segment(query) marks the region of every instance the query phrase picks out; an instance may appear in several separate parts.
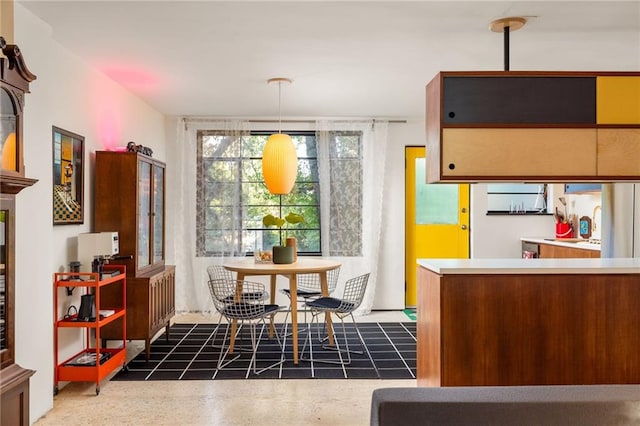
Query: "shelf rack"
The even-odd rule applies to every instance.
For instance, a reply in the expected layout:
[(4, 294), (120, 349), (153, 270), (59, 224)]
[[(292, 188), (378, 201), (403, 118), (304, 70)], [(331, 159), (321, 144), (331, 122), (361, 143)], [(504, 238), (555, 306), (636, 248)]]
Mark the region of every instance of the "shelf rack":
[[(96, 396), (100, 391), (100, 383), (119, 366), (126, 370), (126, 265), (107, 265), (104, 270), (118, 271), (118, 275), (103, 277), (98, 273), (70, 272), (54, 273), (54, 351), (55, 365), (54, 396), (59, 392), (59, 381), (87, 381), (96, 383)], [(72, 315), (62, 315), (58, 312), (60, 287), (73, 288), (84, 288), (84, 294), (95, 293), (96, 318), (92, 321), (79, 321), (76, 313)], [(86, 337), (83, 349), (70, 357), (60, 361), (59, 356), (59, 332), (60, 328), (84, 328), (86, 332)], [(101, 328), (117, 321), (121, 323), (121, 346), (114, 348), (102, 348), (100, 332)], [(115, 292), (119, 297), (109, 297), (108, 300), (119, 300), (116, 305), (103, 306), (101, 302), (101, 295), (103, 291)], [(114, 310), (111, 315), (104, 317), (98, 314), (102, 310)], [(90, 356), (101, 362), (89, 362)]]

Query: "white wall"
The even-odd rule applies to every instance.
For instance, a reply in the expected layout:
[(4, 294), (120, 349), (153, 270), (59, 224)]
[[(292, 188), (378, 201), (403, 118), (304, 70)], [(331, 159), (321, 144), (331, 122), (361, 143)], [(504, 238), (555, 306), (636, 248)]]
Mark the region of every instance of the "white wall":
[[(28, 67), (38, 78), (30, 84), (31, 93), (25, 96), (24, 127), (26, 177), (39, 179), (35, 185), (23, 191), (17, 196), (16, 323), (16, 361), (20, 366), (37, 371), (30, 381), (30, 417), (33, 422), (45, 414), (53, 405), (53, 272), (68, 269), (69, 261), (77, 259), (77, 234), (92, 231), (93, 169), (94, 152), (108, 146), (125, 145), (130, 140), (153, 148), (155, 158), (165, 159), (165, 140), (164, 119), (162, 115), (77, 59), (53, 39), (50, 27), (34, 16), (20, 5), (15, 4), (15, 41), (22, 51)], [(81, 225), (52, 226), (52, 129), (54, 125), (85, 136), (85, 223)], [(62, 342), (62, 353), (73, 353), (81, 343), (72, 336)], [(74, 299), (63, 296), (61, 306), (64, 310)]]

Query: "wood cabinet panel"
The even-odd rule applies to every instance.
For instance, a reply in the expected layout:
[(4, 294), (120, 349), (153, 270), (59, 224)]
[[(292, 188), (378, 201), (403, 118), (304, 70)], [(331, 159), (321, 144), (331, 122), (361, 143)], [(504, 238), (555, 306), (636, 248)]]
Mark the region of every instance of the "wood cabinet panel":
[(495, 124), (594, 124), (596, 119), (596, 110), (595, 106), (596, 86), (595, 77), (573, 76), (537, 76), (506, 75), (477, 77), (471, 76), (445, 76), (442, 82), (444, 89), (442, 121), (444, 125)]
[(613, 129), (609, 128), (599, 128), (597, 135), (597, 172), (598, 176), (640, 176), (640, 128)]
[[(161, 329), (165, 328), (167, 341), (169, 337), (169, 330), (171, 318), (175, 315), (175, 265), (166, 265), (164, 271), (145, 276), (127, 278), (127, 293), (126, 297), (127, 309), (127, 326), (126, 331), (128, 340), (144, 340), (147, 360), (149, 358), (151, 341)], [(106, 326), (102, 331), (102, 339), (107, 340), (117, 339), (118, 331), (114, 326)], [(116, 293), (107, 293), (102, 296), (105, 304), (118, 299), (120, 295)]]
[(447, 128), (442, 130), (442, 163), (444, 176), (481, 176), (485, 177), (518, 176), (553, 176), (570, 175), (587, 176), (596, 174), (596, 129), (542, 129), (538, 128), (508, 129)]
[[(636, 350), (640, 342), (640, 287), (637, 274), (467, 274), (441, 276), (427, 270), (419, 272), (418, 347), (418, 386), (494, 386), (583, 384), (621, 384), (640, 383), (640, 353)], [(439, 309), (431, 313), (425, 309), (438, 303)], [(425, 285), (425, 274), (431, 274)]]
[(599, 76), (596, 83), (597, 89), (597, 124), (640, 124), (640, 76)]
[(594, 250), (567, 247), (548, 244), (539, 244), (539, 257), (542, 258), (600, 258), (600, 251)]

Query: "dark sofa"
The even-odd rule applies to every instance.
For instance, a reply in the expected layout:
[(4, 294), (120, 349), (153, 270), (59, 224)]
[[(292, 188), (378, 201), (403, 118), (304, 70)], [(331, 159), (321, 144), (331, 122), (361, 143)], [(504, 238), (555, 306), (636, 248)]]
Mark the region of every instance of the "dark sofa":
[(640, 425), (640, 385), (599, 385), (565, 386), (554, 386), (467, 387), (447, 387), (383, 388), (374, 390), (372, 397), (370, 425), (375, 426), (416, 425), (543, 425), (547, 426), (562, 425), (599, 426)]

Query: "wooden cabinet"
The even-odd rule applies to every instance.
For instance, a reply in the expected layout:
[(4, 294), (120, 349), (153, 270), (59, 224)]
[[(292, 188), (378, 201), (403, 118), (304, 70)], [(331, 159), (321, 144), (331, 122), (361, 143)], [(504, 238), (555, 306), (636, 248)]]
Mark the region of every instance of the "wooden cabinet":
[(486, 72), (441, 72), (427, 86), (426, 119), (427, 151), (427, 182), (441, 182), (516, 181), (521, 182), (596, 182), (640, 180), (640, 73), (550, 72)]
[[(97, 151), (96, 155), (95, 178), (95, 199), (94, 220), (95, 232), (107, 232), (118, 231), (121, 255), (133, 255), (133, 259), (121, 261), (127, 266), (128, 275), (127, 296), (127, 335), (129, 339), (140, 339), (146, 342), (147, 358), (151, 340), (162, 327), (169, 329), (171, 319), (175, 313), (175, 267), (165, 265), (165, 188), (166, 176), (164, 163), (142, 154), (133, 152), (121, 152)], [(114, 330), (106, 327), (103, 337), (108, 340), (114, 337)]]
[(29, 425), (29, 378), (36, 372), (22, 367), (16, 363), (15, 347), (17, 339), (25, 336), (16, 336), (15, 331), (16, 312), (15, 295), (19, 285), (16, 281), (16, 241), (20, 238), (16, 234), (16, 197), (23, 190), (35, 184), (37, 180), (26, 177), (23, 154), (25, 150), (25, 143), (22, 132), (24, 95), (29, 92), (29, 83), (37, 78), (28, 70), (18, 46), (6, 44), (4, 38), (0, 37), (0, 47), (2, 51), (0, 58), (0, 148), (1, 155), (0, 173), (0, 243), (0, 425)]
[(600, 251), (596, 250), (583, 249), (575, 247), (568, 247), (549, 244), (539, 244), (539, 258), (600, 258)]
[[(622, 384), (640, 383), (640, 332), (640, 281), (637, 273), (615, 273), (609, 267), (607, 272), (581, 273), (579, 266), (560, 271), (562, 263), (558, 261), (555, 272), (545, 272), (536, 259), (526, 259), (520, 272), (515, 267), (511, 273), (476, 270), (472, 273), (450, 273), (438, 274), (420, 266), (418, 270), (417, 369), (417, 386), (486, 386)], [(580, 259), (589, 262), (595, 259)]]
[[(125, 327), (126, 311), (125, 298), (127, 282), (124, 266), (116, 265), (109, 265), (118, 275), (105, 277), (98, 273), (54, 273), (54, 306), (56, 307), (54, 329), (54, 364), (55, 368), (54, 389), (54, 394), (58, 394), (58, 385), (60, 381), (92, 381), (96, 383), (96, 395), (100, 394), (100, 382), (119, 367), (124, 369), (126, 365), (126, 332)], [(84, 290), (83, 297), (93, 297), (94, 318), (78, 318), (79, 312), (73, 313), (63, 313), (57, 311), (59, 290), (64, 287), (69, 288), (80, 288)], [(79, 352), (64, 361), (60, 361), (58, 343), (60, 336), (60, 330), (65, 328), (78, 329), (84, 329), (86, 335), (84, 339), (85, 347)], [(119, 346), (108, 348), (102, 344), (101, 333), (102, 329), (110, 326), (117, 331)], [(109, 294), (116, 295), (116, 297), (105, 297)]]

